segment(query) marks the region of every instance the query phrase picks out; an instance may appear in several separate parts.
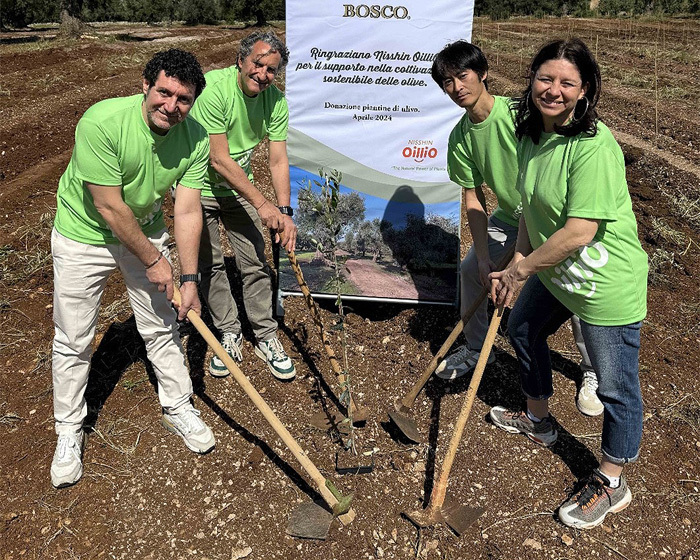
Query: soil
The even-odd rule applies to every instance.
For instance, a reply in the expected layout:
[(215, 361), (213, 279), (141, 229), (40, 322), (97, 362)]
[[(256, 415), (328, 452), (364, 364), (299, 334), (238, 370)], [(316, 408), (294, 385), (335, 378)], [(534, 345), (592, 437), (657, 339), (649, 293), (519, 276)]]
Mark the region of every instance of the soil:
[[(85, 474), (77, 486), (57, 491), (50, 486), (49, 468), (55, 445), (51, 394), (52, 274), (49, 243), (57, 182), (70, 157), (75, 126), (81, 114), (98, 99), (138, 93), (141, 69), (151, 55), (171, 43), (195, 51), (206, 70), (231, 64), (244, 30), (218, 27), (160, 28), (149, 42), (150, 28), (105, 26), (76, 41), (11, 42), (12, 34), (0, 33), (0, 119), (0, 499), (0, 556), (4, 558), (202, 558), (301, 558), (310, 559), (413, 558), (570, 559), (579, 558), (700, 559), (700, 296), (697, 261), (700, 254), (700, 125), (695, 98), (700, 85), (700, 22), (693, 20), (548, 20), (475, 21), (474, 41), (484, 46), (491, 63), (491, 89), (496, 94), (513, 94), (523, 87), (524, 66), (539, 45), (553, 37), (578, 34), (594, 46), (603, 67), (602, 119), (618, 134), (626, 159), (629, 185), (642, 243), (653, 261), (647, 316), (642, 333), (640, 376), (645, 407), (644, 439), (639, 462), (625, 469), (634, 497), (631, 506), (588, 533), (565, 528), (554, 513), (569, 491), (597, 462), (602, 420), (579, 415), (573, 400), (581, 373), (568, 325), (551, 339), (555, 370), (552, 409), (562, 427), (560, 442), (551, 449), (538, 448), (525, 438), (500, 432), (484, 420), (491, 405), (522, 406), (516, 360), (506, 338), (497, 338), (497, 362), (487, 368), (453, 468), (448, 491), (461, 503), (487, 510), (460, 538), (443, 525), (419, 531), (400, 514), (426, 505), (469, 381), (430, 380), (411, 412), (427, 442), (413, 446), (400, 440), (387, 422), (387, 407), (406, 394), (458, 320), (454, 308), (354, 304), (346, 323), (350, 340), (348, 350), (356, 399), (371, 410), (371, 418), (356, 434), (359, 446), (375, 450), (372, 474), (338, 476), (334, 471), (338, 437), (308, 427), (311, 415), (336, 404), (337, 384), (302, 298), (287, 298), (279, 335), (297, 366), (297, 380), (284, 384), (275, 381), (254, 354), (248, 327), (242, 369), (321, 471), (345, 493), (354, 492), (356, 520), (345, 528), (335, 521), (325, 542), (301, 540), (285, 535), (288, 516), (297, 504), (320, 499), (308, 477), (232, 378), (216, 379), (207, 375), (210, 352), (200, 336), (187, 325), (182, 328), (198, 407), (218, 438), (214, 452), (197, 457), (161, 427), (152, 374), (118, 275), (111, 277), (100, 314), (87, 396), (92, 429), (84, 456)], [(271, 193), (264, 145), (255, 153), (254, 170), (263, 191)], [(331, 325), (334, 306), (321, 302), (323, 318)], [(464, 254), (471, 242), (465, 229), (461, 249)], [(122, 40), (135, 32), (142, 41)], [(230, 261), (234, 287), (238, 279)]]

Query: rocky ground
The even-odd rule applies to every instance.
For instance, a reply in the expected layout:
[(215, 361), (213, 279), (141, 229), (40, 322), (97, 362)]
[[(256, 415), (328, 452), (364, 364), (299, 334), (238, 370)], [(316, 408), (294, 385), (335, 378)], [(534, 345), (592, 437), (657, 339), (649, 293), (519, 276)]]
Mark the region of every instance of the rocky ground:
[[(184, 329), (196, 403), (218, 439), (215, 451), (201, 458), (190, 453), (161, 427), (152, 374), (118, 275), (111, 278), (100, 316), (88, 396), (95, 425), (85, 452), (85, 476), (77, 486), (56, 492), (47, 474), (54, 448), (50, 359), (52, 332), (52, 272), (49, 244), (57, 182), (70, 157), (76, 120), (96, 100), (138, 92), (141, 68), (153, 53), (173, 43), (196, 52), (206, 70), (231, 64), (236, 44), (246, 31), (221, 27), (143, 29), (133, 26), (98, 27), (79, 40), (53, 39), (9, 43), (12, 34), (0, 33), (0, 311), (0, 555), (4, 558), (202, 558), (225, 560), (243, 558), (477, 558), (512, 559), (643, 558), (698, 559), (700, 538), (700, 292), (697, 287), (700, 232), (700, 124), (695, 99), (700, 83), (698, 20), (520, 20), (497, 23), (477, 19), (472, 37), (490, 57), (493, 93), (518, 94), (530, 55), (548, 38), (579, 35), (595, 49), (604, 73), (600, 113), (623, 147), (640, 238), (650, 257), (649, 313), (643, 329), (640, 372), (645, 408), (645, 431), (640, 461), (626, 470), (635, 499), (629, 508), (588, 533), (563, 527), (554, 511), (579, 478), (597, 463), (601, 419), (582, 417), (574, 405), (579, 360), (567, 327), (553, 337), (556, 393), (551, 408), (562, 426), (561, 441), (552, 449), (537, 448), (525, 438), (503, 434), (484, 420), (490, 405), (522, 405), (514, 354), (505, 338), (497, 338), (497, 362), (486, 370), (450, 479), (449, 492), (462, 504), (485, 507), (485, 514), (459, 538), (444, 526), (419, 531), (400, 514), (426, 505), (469, 381), (430, 381), (412, 411), (426, 442), (410, 446), (389, 429), (386, 410), (408, 391), (458, 320), (453, 309), (354, 304), (348, 319), (349, 355), (357, 398), (372, 413), (365, 427), (357, 431), (358, 445), (374, 452), (371, 474), (338, 476), (334, 471), (338, 437), (309, 427), (309, 417), (333, 405), (337, 385), (302, 298), (288, 298), (280, 336), (297, 364), (298, 378), (287, 385), (274, 381), (247, 342), (242, 369), (325, 476), (331, 478), (344, 493), (355, 492), (356, 520), (346, 527), (335, 521), (326, 542), (298, 540), (285, 534), (288, 515), (297, 504), (319, 498), (308, 477), (232, 378), (214, 379), (207, 374), (209, 351), (198, 333)], [(263, 145), (253, 163), (261, 186), (270, 189)], [(334, 307), (322, 305), (323, 318), (331, 325)], [(462, 252), (470, 245), (466, 230), (462, 237)], [(151, 40), (127, 41), (131, 33)]]

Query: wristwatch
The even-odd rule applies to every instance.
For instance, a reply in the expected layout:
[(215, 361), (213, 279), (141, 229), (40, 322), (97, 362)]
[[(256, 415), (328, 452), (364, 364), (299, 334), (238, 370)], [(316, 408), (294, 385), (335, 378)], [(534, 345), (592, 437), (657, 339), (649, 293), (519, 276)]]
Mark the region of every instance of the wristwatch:
[(199, 285), (201, 279), (201, 275), (202, 274), (199, 273), (195, 274), (189, 274), (181, 275), (180, 278), (180, 285), (181, 285), (187, 282), (194, 282)]
[(293, 216), (293, 208), (290, 206), (278, 206), (279, 211), (283, 214), (287, 215), (291, 217)]

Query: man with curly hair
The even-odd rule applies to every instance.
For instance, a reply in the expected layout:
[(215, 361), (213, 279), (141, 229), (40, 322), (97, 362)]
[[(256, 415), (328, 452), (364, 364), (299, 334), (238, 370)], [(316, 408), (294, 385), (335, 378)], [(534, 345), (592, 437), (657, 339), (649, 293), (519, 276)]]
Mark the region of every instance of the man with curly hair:
[[(277, 336), (278, 325), (272, 314), (272, 293), (270, 275), (264, 253), (263, 226), (275, 232), (278, 241), (289, 251), (294, 251), (297, 229), (291, 217), (289, 167), (286, 146), (289, 112), (283, 93), (272, 82), (288, 62), (288, 49), (272, 31), (253, 33), (242, 40), (234, 66), (206, 73), (207, 88), (191, 114), (208, 130), (211, 147), (211, 161), (202, 200), (205, 225), (200, 244), (199, 261), (202, 278), (202, 294), (212, 315), (214, 324), (221, 334), (222, 345), (234, 360), (242, 361), (243, 334), (237, 307), (231, 293), (219, 237), (219, 221), (223, 224), (242, 278), (242, 289), (246, 312), (256, 339), (255, 354), (266, 363), (271, 373), (278, 379), (291, 380), (295, 375), (295, 368)], [(266, 198), (254, 184), (251, 163), (253, 150), (266, 136), (269, 140), (269, 168), (277, 204)], [(228, 370), (218, 356), (213, 356), (210, 362), (210, 375), (221, 377), (228, 375)]]
[[(92, 347), (101, 299), (110, 273), (118, 268), (122, 273), (136, 321), (156, 377), (164, 427), (182, 437), (189, 450), (204, 454), (215, 446), (214, 436), (191, 403), (192, 387), (176, 323), (191, 310), (200, 312), (197, 284), (197, 253), (202, 225), (200, 197), (209, 156), (208, 137), (205, 130), (187, 114), (206, 84), (200, 65), (191, 53), (175, 49), (157, 53), (144, 68), (142, 94), (100, 101), (88, 109), (77, 124), (73, 155), (58, 185), (57, 210), (52, 237), (52, 251), (54, 266), (54, 311), (53, 374), (55, 429), (59, 438), (51, 467), (51, 483), (58, 488), (73, 485), (83, 474), (82, 455), (85, 439), (83, 423), (88, 411), (85, 397)], [(178, 314), (170, 307), (174, 289), (173, 270), (169, 261), (168, 236), (161, 207), (163, 196), (172, 184), (177, 184), (177, 198), (174, 209), (174, 231), (182, 274), (180, 278), (181, 303)]]

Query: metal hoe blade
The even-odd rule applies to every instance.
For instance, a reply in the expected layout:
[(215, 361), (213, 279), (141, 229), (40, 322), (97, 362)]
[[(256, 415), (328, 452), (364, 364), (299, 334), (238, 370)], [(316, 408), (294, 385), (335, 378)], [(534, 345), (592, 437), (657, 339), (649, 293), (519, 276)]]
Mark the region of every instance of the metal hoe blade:
[(392, 421), (405, 437), (414, 442), (419, 443), (424, 440), (423, 439), (414, 421), (407, 415), (398, 410), (389, 410), (388, 415), (391, 421)]
[(484, 508), (478, 507), (463, 506), (454, 499), (447, 495), (445, 499), (445, 503), (441, 509), (442, 520), (459, 536), (485, 512)]
[(453, 498), (447, 495), (444, 503), (441, 508), (437, 508), (430, 506), (423, 510), (418, 510), (408, 513), (403, 514), (418, 527), (423, 528), (435, 525), (441, 522), (447, 525), (459, 536), (485, 512), (484, 508), (479, 507), (475, 508), (461, 505)]
[(330, 526), (333, 519), (333, 515), (320, 506), (312, 502), (302, 504), (293, 510), (290, 515), (286, 531), (291, 536), (295, 537), (320, 540), (324, 540), (327, 538)]

